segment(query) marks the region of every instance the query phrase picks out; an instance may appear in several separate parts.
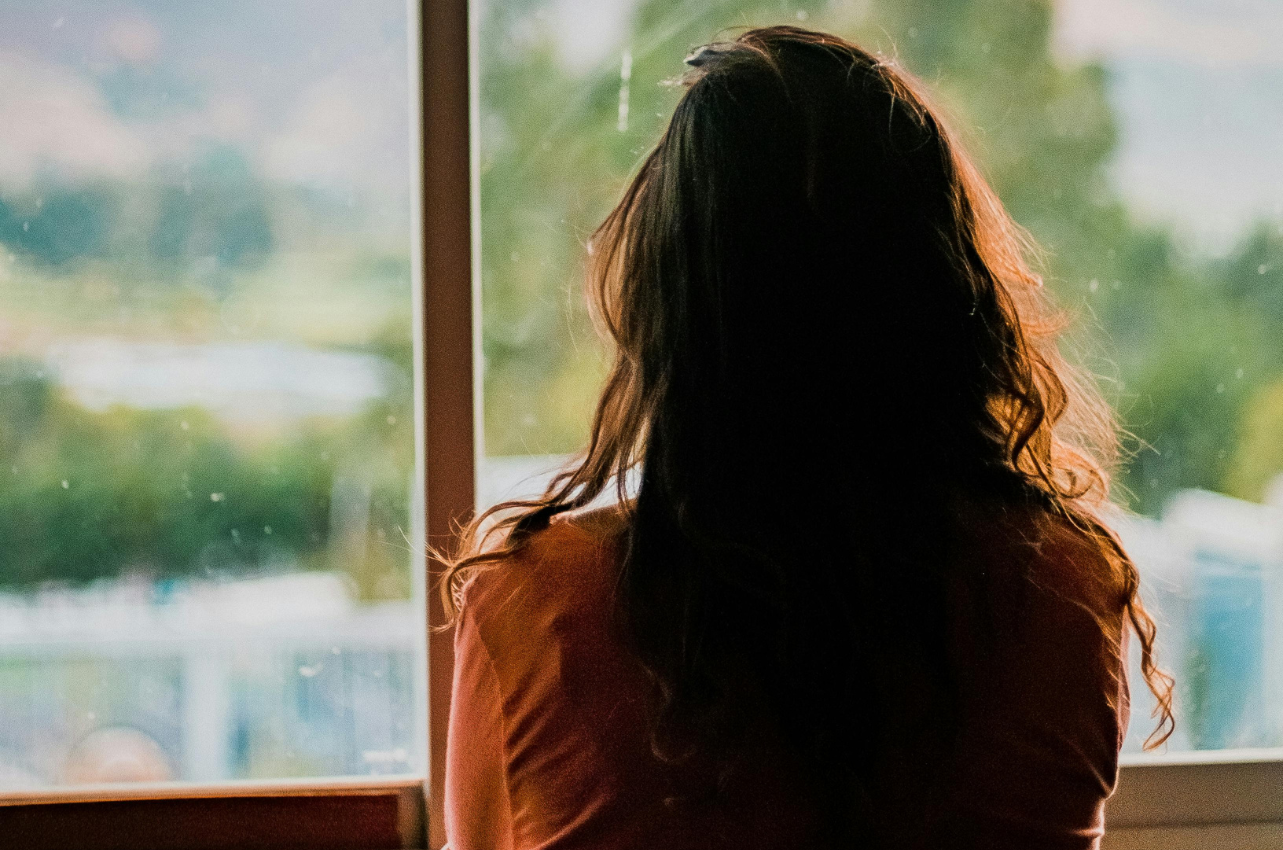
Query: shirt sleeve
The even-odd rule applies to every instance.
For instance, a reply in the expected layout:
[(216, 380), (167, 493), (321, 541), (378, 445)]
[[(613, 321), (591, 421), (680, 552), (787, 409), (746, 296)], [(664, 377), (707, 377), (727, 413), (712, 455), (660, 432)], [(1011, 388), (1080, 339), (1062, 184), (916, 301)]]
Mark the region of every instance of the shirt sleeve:
[(481, 636), (475, 617), (465, 601), (456, 629), (453, 687), (448, 733), (445, 787), (445, 828), (450, 850), (511, 850), (513, 844), (511, 810), (507, 787), (503, 712), (501, 692), (489, 651)]
[[(962, 684), (963, 726), (957, 745), (951, 794), (933, 846), (961, 850), (1026, 850), (1096, 850), (1104, 831), (1104, 804), (1116, 785), (1119, 753), (1128, 713), (1123, 612), (1117, 595), (1073, 578), (1106, 568), (1097, 554), (1080, 551), (1052, 556), (1061, 563), (1044, 564), (1049, 581), (1031, 587), (1018, 618), (1019, 627), (982, 649), (977, 642), (971, 648), (973, 674)], [(1062, 560), (1066, 556), (1080, 561), (1075, 565)]]

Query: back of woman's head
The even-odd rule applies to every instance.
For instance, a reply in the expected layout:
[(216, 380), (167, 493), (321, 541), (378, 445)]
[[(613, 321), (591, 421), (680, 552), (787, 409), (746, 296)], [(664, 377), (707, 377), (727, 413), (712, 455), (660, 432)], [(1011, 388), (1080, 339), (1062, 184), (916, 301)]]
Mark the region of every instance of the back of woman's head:
[[(1114, 431), (1106, 407), (1059, 357), (1037, 278), (1025, 263), (1026, 243), (910, 77), (888, 62), (833, 36), (778, 26), (705, 47), (687, 59), (686, 90), (659, 142), (591, 242), (589, 289), (616, 353), (584, 458), (560, 476), (542, 499), (498, 506), (503, 545), (456, 562), (454, 579), (521, 546), (525, 536), (559, 512), (581, 508), (615, 485), (628, 520), (617, 606), (620, 625), (656, 684), (655, 751), (674, 761), (702, 751), (726, 767), (743, 751), (749, 714), (761, 708), (836, 794), (858, 789), (864, 745), (879, 723), (869, 664), (885, 648), (915, 652), (945, 681), (945, 584), (958, 501), (1023, 506), (1077, 525), (1113, 566), (1152, 678), (1152, 627), (1136, 599), (1136, 572), (1094, 516), (1106, 498)], [(640, 471), (635, 497), (624, 482)]]
[(914, 473), (971, 472), (1003, 462), (1006, 450), (991, 402), (1031, 375), (1008, 374), (1009, 350), (1026, 346), (1005, 286), (1032, 286), (1006, 219), (974, 206), (990, 202), (953, 152), (942, 127), (903, 77), (878, 59), (833, 38), (782, 28), (748, 33), (738, 41), (703, 49), (670, 125), (625, 198), (594, 238), (596, 284), (603, 289), (605, 317), (648, 405), (647, 470), (716, 489), (713, 508), (739, 496), (764, 509), (782, 507), (764, 493), (788, 478), (806, 483), (793, 496), (821, 503), (837, 491), (863, 488), (872, 466), (915, 488)]

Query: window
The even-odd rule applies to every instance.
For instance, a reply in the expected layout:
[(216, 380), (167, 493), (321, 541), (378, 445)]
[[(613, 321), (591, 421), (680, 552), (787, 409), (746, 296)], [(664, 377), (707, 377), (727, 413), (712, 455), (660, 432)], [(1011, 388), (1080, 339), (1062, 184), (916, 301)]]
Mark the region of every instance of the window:
[(414, 470), (408, 31), (403, 3), (255, 4), (226, 0), (202, 4), (9, 4), (0, 31), (0, 118), (7, 128), (0, 178), (0, 295), (5, 325), (0, 408), (5, 454), (0, 565), (4, 639), (0, 660), (0, 784), (15, 789), (81, 783), (400, 774), (423, 770), (415, 694), (421, 683), (410, 521)]
[[(406, 2), (69, 3), (8, 3), (0, 14), (0, 380), (0, 536), (0, 794), (6, 835), (34, 835), (32, 847), (86, 840), (67, 824), (134, 824), (93, 839), (180, 847), (191, 835), (160, 834), (166, 809), (188, 824), (235, 819), (242, 837), (272, 846), (272, 825), (297, 821), (290, 840), (316, 839), (316, 846), (407, 846), (422, 842), (422, 784), (427, 765), (422, 462), (418, 305), (418, 10)], [(52, 831), (32, 826), (57, 809)], [(58, 809), (30, 804), (76, 800)]]
[[(485, 375), (485, 447), (491, 470), (529, 476), (539, 463), (508, 456), (568, 453), (580, 445), (603, 362), (577, 292), (582, 244), (662, 125), (678, 93), (659, 84), (679, 73), (682, 53), (732, 21), (785, 20), (839, 32), (892, 56), (933, 83), (1013, 213), (1047, 247), (1049, 287), (1085, 327), (1076, 357), (1104, 376), (1135, 453), (1118, 480), (1117, 497), (1136, 514), (1118, 522), (1150, 585), (1151, 601), (1162, 621), (1165, 659), (1181, 679), (1181, 728), (1168, 750), (1283, 746), (1272, 690), (1271, 570), (1283, 568), (1283, 374), (1277, 342), (1283, 335), (1283, 313), (1276, 309), (1283, 286), (1283, 194), (1260, 176), (1278, 168), (1271, 155), (1282, 108), (1265, 57), (1190, 50), (1177, 37), (1204, 19), (1181, 3), (1159, 4), (1135, 21), (1082, 0), (1031, 3), (797, 3), (788, 7), (748, 0), (695, 11), (683, 3), (652, 2), (491, 4), (481, 25), (481, 200)], [(1283, 15), (1263, 8), (1222, 23), (1228, 45), (1283, 24)], [(1128, 749), (1146, 736), (1143, 698)], [(1232, 127), (1234, 151), (1216, 149)]]
[[(1138, 756), (1153, 705), (1133, 672), (1135, 703), (1115, 824), (1137, 828), (1110, 841), (1178, 841), (1136, 830), (1171, 821), (1183, 809), (1161, 802), (1198, 788), (1206, 804), (1183, 808), (1186, 825), (1234, 820), (1225, 771), (1244, 783), (1283, 775), (1260, 748), (1283, 747), (1279, 579), (1283, 576), (1283, 195), (1276, 156), (1283, 115), (1276, 34), (1283, 32), (1283, 13), (1268, 3), (1085, 0), (965, 2), (855, 0), (687, 2), (676, 0), (487, 3), (480, 12), (479, 186), (484, 372), (484, 453), (478, 485), (481, 502), (539, 490), (546, 472), (581, 445), (605, 360), (587, 321), (580, 289), (582, 246), (656, 136), (680, 92), (660, 84), (680, 73), (683, 54), (728, 26), (787, 22), (841, 33), (900, 61), (931, 84), (1014, 216), (1047, 250), (1045, 280), (1081, 328), (1071, 343), (1073, 357), (1096, 373), (1130, 435), (1115, 497), (1131, 511), (1116, 522), (1144, 577), (1146, 599), (1159, 621), (1162, 660), (1178, 679), (1179, 730), (1162, 755)], [(1248, 819), (1278, 819), (1264, 809)]]

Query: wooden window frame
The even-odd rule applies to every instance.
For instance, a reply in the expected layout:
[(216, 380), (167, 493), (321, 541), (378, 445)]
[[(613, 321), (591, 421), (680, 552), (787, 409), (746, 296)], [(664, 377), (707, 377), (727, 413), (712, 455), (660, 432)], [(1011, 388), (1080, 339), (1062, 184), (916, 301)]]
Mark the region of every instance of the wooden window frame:
[(229, 850), (234, 847), (273, 850), (406, 850), (423, 847), (426, 823), (422, 777), (380, 780), (372, 778), (231, 783), (213, 786), (176, 783), (149, 785), (79, 787), (74, 789), (6, 794), (0, 800), (0, 835), (4, 846), (29, 850)]
[[(448, 549), (460, 524), (473, 514), (476, 504), (476, 465), (480, 435), (480, 340), (479, 279), (473, 268), (479, 233), (474, 181), (477, 170), (475, 128), (471, 107), (478, 93), (472, 44), (475, 31), (467, 0), (421, 0), (420, 40), (422, 208), (422, 334), (423, 416), (425, 476), (426, 539), (433, 547)], [(428, 845), (435, 850), (444, 846), (443, 805), (446, 743), (453, 672), (453, 635), (436, 629), (444, 620), (444, 610), (436, 586), (442, 564), (428, 557)]]
[[(453, 663), (451, 634), (434, 631), (445, 615), (433, 587), (442, 565), (429, 559), (427, 566), (427, 776), (231, 783), (217, 786), (182, 784), (85, 788), (0, 795), (0, 832), (7, 844), (34, 850), (212, 850), (251, 846), (264, 850), (385, 850), (444, 846), (442, 806), (446, 737)], [(476, 120), (475, 28), (466, 0), (407, 0), (418, 41), (410, 47), (418, 72), (418, 173), (422, 189), (417, 206), (415, 341), (421, 368), (416, 380), (416, 445), (424, 491), (424, 524), (427, 542), (447, 548), (458, 525), (473, 512), (480, 429), (479, 304), (477, 277)], [(1260, 850), (1283, 847), (1283, 753), (1283, 749), (1222, 751), (1124, 758), (1118, 791), (1108, 805), (1106, 850)]]

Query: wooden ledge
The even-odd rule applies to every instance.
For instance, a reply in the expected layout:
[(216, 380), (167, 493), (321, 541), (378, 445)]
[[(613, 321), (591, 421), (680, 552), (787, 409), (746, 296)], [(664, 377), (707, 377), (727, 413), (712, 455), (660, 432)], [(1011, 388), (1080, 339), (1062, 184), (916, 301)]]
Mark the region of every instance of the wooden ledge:
[(34, 850), (229, 850), (236, 847), (269, 850), (409, 850), (426, 846), (423, 779), (407, 777), (384, 780), (325, 780), (309, 782), (252, 782), (214, 786), (183, 784), (90, 787), (6, 794), (0, 805), (0, 833), (6, 846)]

